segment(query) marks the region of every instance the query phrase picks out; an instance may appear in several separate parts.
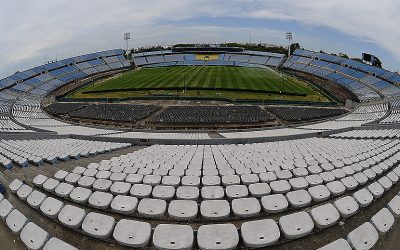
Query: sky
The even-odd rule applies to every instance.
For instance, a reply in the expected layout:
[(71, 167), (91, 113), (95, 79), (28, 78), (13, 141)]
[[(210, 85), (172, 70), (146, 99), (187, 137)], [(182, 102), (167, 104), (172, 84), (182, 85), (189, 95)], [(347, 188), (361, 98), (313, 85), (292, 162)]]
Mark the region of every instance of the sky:
[(34, 0), (0, 0), (0, 78), (43, 64), (47, 61), (66, 58), (95, 51), (127, 47), (123, 38), (123, 32), (129, 32), (133, 35), (129, 44), (130, 48), (157, 45), (170, 45), (178, 43), (207, 43), (240, 42), (259, 42), (286, 45), (285, 33), (289, 31), (293, 32), (294, 40), (307, 49), (337, 53), (342, 52), (352, 57), (361, 57), (362, 52), (372, 53), (380, 58), (385, 68), (395, 71), (400, 70), (400, 14), (400, 0), (329, 0), (209, 0)]

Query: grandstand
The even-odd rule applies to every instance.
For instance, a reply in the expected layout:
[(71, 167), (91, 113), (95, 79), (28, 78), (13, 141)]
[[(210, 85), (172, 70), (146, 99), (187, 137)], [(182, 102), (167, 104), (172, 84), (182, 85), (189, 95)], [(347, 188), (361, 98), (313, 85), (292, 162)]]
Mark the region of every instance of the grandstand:
[(333, 55), (329, 55), (324, 53), (315, 52), (298, 49), (293, 54), (282, 66), (292, 70), (304, 72), (319, 76), (335, 82), (354, 92), (359, 97), (361, 101), (369, 101), (379, 99), (383, 96), (390, 98), (398, 97), (400, 94), (400, 89), (398, 86), (400, 82), (400, 76), (397, 74), (383, 69), (367, 65), (359, 62)]
[[(370, 249), (386, 239), (386, 235), (395, 230), (400, 216), (400, 202), (398, 181), (400, 177), (399, 76), (395, 73), (331, 55), (299, 49), (291, 57), (265, 52), (189, 52), (161, 51), (133, 54), (133, 59), (126, 59), (124, 50), (116, 49), (74, 57), (19, 72), (0, 81), (0, 181), (6, 188), (5, 194), (0, 194), (1, 232), (8, 233), (4, 241), (13, 240), (16, 248), (43, 249), (97, 249), (124, 249), (128, 247), (151, 249), (243, 249), (251, 248), (294, 249)], [(219, 104), (210, 104), (167, 105), (159, 100), (141, 103), (57, 102), (52, 98), (56, 92), (66, 87), (112, 76), (139, 66), (145, 68), (178, 66), (218, 66), (262, 68), (273, 67), (291, 73), (301, 72), (327, 80), (354, 93), (361, 102), (345, 109), (338, 107)], [(102, 120), (116, 122), (134, 123), (145, 120), (158, 124), (256, 124), (284, 120), (284, 125), (276, 127), (261, 126), (252, 129), (172, 130), (140, 130), (85, 124), (84, 120)]]

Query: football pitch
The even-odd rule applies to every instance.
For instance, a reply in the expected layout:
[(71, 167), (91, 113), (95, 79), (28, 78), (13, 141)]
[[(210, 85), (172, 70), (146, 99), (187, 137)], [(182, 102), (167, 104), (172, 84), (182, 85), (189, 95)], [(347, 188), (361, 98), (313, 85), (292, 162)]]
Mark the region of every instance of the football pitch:
[(279, 73), (272, 69), (214, 66), (179, 66), (175, 67), (143, 68), (142, 69), (129, 71), (94, 83), (86, 86), (69, 96), (71, 97), (86, 98), (95, 97), (126, 98), (131, 96), (156, 95), (168, 95), (177, 94), (185, 96), (222, 97), (232, 99), (275, 99), (279, 96), (284, 99), (291, 99), (326, 101), (326, 97), (320, 93), (307, 83), (303, 81), (290, 76)]

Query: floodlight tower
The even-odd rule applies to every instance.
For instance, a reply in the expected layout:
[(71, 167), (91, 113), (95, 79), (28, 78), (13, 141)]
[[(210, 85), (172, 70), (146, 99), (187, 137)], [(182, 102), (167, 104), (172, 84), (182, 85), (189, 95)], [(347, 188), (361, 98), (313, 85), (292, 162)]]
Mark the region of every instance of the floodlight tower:
[(124, 33), (124, 39), (126, 42), (126, 46), (127, 44), (126, 49), (126, 53), (128, 53), (129, 45), (129, 40), (131, 39), (131, 35), (128, 31), (127, 33)]
[(292, 32), (286, 32), (286, 39), (287, 39), (289, 43), (288, 50), (288, 58), (290, 57), (291, 53), (291, 46), (293, 42), (293, 36)]

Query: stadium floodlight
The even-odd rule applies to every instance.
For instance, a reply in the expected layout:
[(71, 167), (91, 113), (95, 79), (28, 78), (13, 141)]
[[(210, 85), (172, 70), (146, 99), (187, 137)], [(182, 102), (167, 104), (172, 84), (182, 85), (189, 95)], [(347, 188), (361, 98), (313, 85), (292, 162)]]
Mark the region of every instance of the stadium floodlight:
[(287, 39), (289, 43), (288, 50), (288, 57), (290, 57), (291, 51), (291, 45), (293, 42), (293, 33), (291, 32), (286, 32), (286, 39)]
[(124, 33), (124, 41), (125, 39), (127, 46), (126, 51), (128, 54), (129, 45), (129, 41), (131, 38), (131, 33), (127, 32), (128, 33)]

